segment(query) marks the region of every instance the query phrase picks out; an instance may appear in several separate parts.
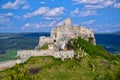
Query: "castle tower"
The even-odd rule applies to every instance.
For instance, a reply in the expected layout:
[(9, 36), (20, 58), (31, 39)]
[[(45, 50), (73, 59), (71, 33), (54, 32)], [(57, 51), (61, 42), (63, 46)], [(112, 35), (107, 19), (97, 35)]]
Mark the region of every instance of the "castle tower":
[(68, 17), (65, 21), (65, 26), (71, 26), (71, 19), (69, 18)]

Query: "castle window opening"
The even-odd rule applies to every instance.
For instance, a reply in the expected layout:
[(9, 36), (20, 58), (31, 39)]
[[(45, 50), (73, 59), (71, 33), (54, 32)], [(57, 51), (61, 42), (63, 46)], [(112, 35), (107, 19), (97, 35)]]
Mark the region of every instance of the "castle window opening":
[(67, 54), (67, 59), (69, 57)]
[(53, 41), (56, 42), (56, 40)]

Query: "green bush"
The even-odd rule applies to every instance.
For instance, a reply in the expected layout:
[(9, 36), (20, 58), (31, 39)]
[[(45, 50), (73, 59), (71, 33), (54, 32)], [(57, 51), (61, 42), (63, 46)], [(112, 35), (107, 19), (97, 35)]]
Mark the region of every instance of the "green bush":
[[(83, 39), (79, 37), (75, 39), (71, 39), (68, 41), (67, 48), (69, 49), (78, 50), (80, 48), (86, 52), (93, 57), (97, 56), (101, 56), (107, 59), (110, 59), (111, 58), (109, 53), (102, 47), (97, 45), (94, 45)], [(114, 58), (113, 56), (112, 58)]]
[(33, 75), (32, 75), (28, 69), (24, 69), (24, 71), (20, 70), (23, 68), (18, 64), (16, 64), (13, 68), (13, 69), (9, 71), (9, 76), (5, 79), (8, 80), (37, 80), (41, 77), (40, 76), (39, 74)]

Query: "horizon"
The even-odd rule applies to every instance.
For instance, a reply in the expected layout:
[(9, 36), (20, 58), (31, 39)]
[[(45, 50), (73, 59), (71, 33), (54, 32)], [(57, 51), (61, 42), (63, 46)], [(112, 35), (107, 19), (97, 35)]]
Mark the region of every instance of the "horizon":
[[(51, 30), (50, 32), (4, 32), (0, 32), (0, 34), (5, 33), (7, 34), (8, 33), (12, 34), (13, 33), (13, 34), (16, 33), (16, 34), (19, 33), (17, 34), (22, 33), (51, 33)], [(115, 31), (113, 32), (93, 32), (96, 34), (112, 34), (116, 32), (120, 32), (120, 31)]]
[(85, 26), (85, 27), (93, 29), (95, 33), (112, 33), (118, 31), (120, 31), (120, 15), (119, 17), (120, 11), (120, 1), (118, 0), (93, 0), (95, 1), (87, 0), (65, 0), (61, 1), (51, 0), (38, 0), (31, 2), (33, 1), (25, 0), (0, 0), (0, 33), (19, 33), (34, 32), (32, 33), (39, 32), (50, 32), (52, 28), (58, 25), (63, 25), (66, 18), (71, 18), (73, 26), (74, 25)]

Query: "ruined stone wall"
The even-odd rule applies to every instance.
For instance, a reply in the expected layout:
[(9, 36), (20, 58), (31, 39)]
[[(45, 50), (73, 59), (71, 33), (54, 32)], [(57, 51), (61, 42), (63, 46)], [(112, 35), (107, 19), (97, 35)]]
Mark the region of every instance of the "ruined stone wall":
[(53, 39), (51, 37), (47, 37), (43, 36), (39, 38), (39, 45), (40, 47), (47, 43), (53, 43)]
[(17, 56), (18, 57), (23, 58), (29, 55), (34, 56), (48, 56), (53, 55), (53, 51), (51, 50), (19, 50)]
[(52, 50), (19, 50), (17, 54), (17, 57), (20, 57), (22, 59), (15, 60), (11, 60), (3, 62), (0, 62), (0, 71), (3, 70), (13, 67), (16, 63), (18, 64), (26, 62), (30, 57), (35, 56), (52, 56), (56, 58), (65, 58), (63, 59), (68, 58), (73, 58), (74, 56), (74, 51), (70, 50), (72, 51), (55, 51), (55, 52)]
[(55, 41), (56, 42), (58, 42), (62, 40), (63, 42), (63, 38), (66, 42), (67, 41), (72, 38), (77, 38), (78, 36), (86, 40), (89, 40), (90, 37), (94, 39), (93, 40), (92, 44), (96, 45), (96, 42), (93, 30), (91, 29), (89, 29), (83, 26), (72, 26), (71, 23), (72, 23), (70, 18), (67, 18), (65, 21), (65, 25), (61, 26), (54, 27), (51, 31), (51, 36), (49, 37), (40, 37), (39, 42), (39, 46), (41, 46), (47, 43), (51, 43)]
[(51, 50), (47, 49), (49, 50), (19, 50), (17, 56), (19, 56), (21, 58), (25, 58), (25, 57), (30, 55), (33, 56), (52, 56), (56, 58), (61, 58), (62, 57), (69, 58), (74, 57), (74, 51), (73, 50), (63, 51), (55, 51)]
[(73, 58), (74, 56), (74, 51), (72, 50), (68, 50), (70, 51), (58, 51), (54, 52), (54, 55), (52, 55), (56, 58), (63, 58), (61, 57), (66, 58)]

